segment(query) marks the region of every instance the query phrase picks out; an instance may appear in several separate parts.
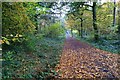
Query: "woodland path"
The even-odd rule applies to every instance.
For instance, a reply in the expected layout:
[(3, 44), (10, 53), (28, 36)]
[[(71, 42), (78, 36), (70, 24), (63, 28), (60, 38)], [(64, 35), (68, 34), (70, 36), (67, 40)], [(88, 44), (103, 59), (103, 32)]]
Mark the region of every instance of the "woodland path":
[(101, 50), (91, 46), (89, 44), (82, 42), (79, 41), (71, 37), (67, 37), (66, 41), (65, 42), (63, 51), (61, 57), (60, 62), (61, 63), (56, 66), (56, 71), (59, 73), (58, 78), (120, 78), (120, 67), (118, 65), (118, 61), (120, 57), (120, 55), (116, 54), (112, 54), (112, 53)]

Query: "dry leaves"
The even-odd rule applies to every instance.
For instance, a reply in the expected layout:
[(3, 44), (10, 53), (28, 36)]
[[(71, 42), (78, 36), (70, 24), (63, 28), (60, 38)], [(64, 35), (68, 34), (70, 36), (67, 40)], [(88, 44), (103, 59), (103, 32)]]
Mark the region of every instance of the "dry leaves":
[(120, 58), (120, 55), (116, 54), (114, 54), (98, 49), (95, 48), (90, 46), (91, 45), (85, 44), (87, 43), (80, 42), (72, 38), (70, 38), (66, 40), (63, 52), (61, 56), (60, 64), (56, 66), (56, 70), (59, 74), (59, 77), (57, 78), (120, 78), (119, 68), (118, 63), (118, 58)]

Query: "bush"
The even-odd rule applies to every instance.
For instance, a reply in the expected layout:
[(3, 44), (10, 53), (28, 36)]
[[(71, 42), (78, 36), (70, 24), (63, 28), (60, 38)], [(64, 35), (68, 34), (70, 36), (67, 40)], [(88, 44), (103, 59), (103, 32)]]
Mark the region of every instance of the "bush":
[(64, 30), (61, 26), (60, 23), (55, 23), (50, 26), (46, 26), (48, 27), (44, 28), (45, 37), (56, 38), (57, 38), (62, 35), (64, 34)]
[(30, 52), (37, 50), (36, 49), (36, 45), (38, 38), (33, 34), (29, 34), (27, 35), (26, 36), (26, 40), (24, 42), (25, 51)]
[(29, 18), (26, 13), (26, 11), (24, 7), (23, 8), (23, 3), (14, 3), (10, 2), (12, 3), (7, 2), (3, 2), (2, 5), (2, 36), (4, 43), (9, 45), (14, 42), (20, 42), (22, 40), (20, 36), (25, 36), (26, 33), (34, 33), (35, 31), (35, 25), (34, 27), (33, 23)]

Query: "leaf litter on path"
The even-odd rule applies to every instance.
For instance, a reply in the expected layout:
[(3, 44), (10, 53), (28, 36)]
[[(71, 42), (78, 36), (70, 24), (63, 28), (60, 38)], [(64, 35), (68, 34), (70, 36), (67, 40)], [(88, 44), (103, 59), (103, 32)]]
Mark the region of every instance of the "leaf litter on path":
[(65, 42), (63, 51), (61, 57), (60, 62), (61, 63), (56, 66), (56, 71), (57, 71), (59, 75), (55, 77), (58, 78), (118, 78), (119, 80), (120, 76), (120, 71), (119, 73), (120, 69), (119, 64), (120, 61), (118, 61), (120, 57), (120, 55), (116, 54), (111, 54), (113, 53), (108, 52), (95, 48), (91, 46), (86, 43), (81, 42), (70, 37), (71, 38), (67, 38)]

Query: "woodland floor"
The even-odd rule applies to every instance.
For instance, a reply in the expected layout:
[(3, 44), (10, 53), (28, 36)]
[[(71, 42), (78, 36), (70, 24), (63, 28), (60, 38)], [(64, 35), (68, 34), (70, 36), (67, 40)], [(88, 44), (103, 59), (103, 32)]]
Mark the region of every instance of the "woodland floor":
[(120, 61), (118, 61), (120, 57), (120, 55), (116, 54), (112, 54), (112, 53), (101, 50), (89, 45), (89, 44), (82, 42), (79, 41), (71, 37), (68, 37), (65, 42), (63, 51), (61, 57), (60, 62), (56, 67), (56, 71), (59, 73), (57, 78), (118, 78), (119, 80), (120, 76), (120, 70), (119, 72), (120, 68), (119, 65)]

